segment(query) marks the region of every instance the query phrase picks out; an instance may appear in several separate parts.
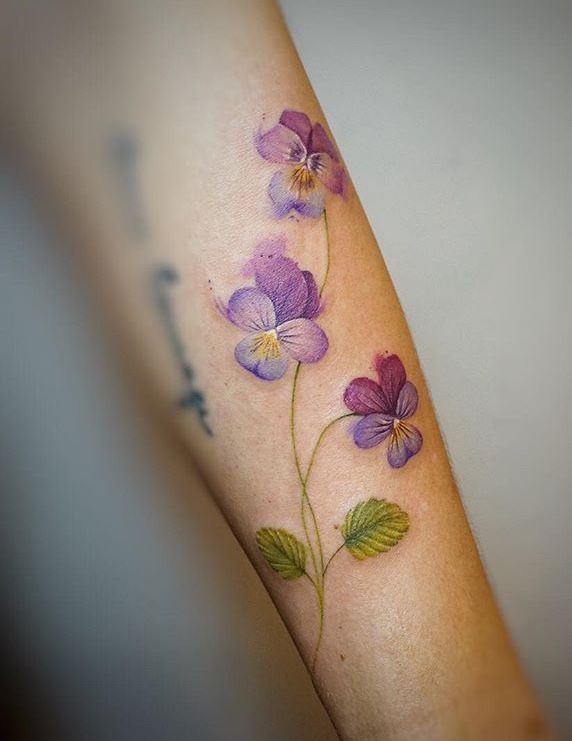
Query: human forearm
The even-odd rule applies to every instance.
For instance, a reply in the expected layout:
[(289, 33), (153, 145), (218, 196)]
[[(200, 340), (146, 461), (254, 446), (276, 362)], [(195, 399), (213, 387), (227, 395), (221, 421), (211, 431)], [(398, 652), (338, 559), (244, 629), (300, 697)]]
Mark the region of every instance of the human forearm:
[[(80, 76), (57, 80), (65, 101), (76, 101), (74, 115), (63, 121), (55, 105), (43, 133), (39, 112), (25, 99), (32, 134), (50, 170), (89, 195), (102, 267), (115, 272), (118, 245), (140, 251), (130, 262), (164, 267), (153, 274), (170, 345), (159, 334), (145, 341), (148, 353), (164, 355), (169, 369), (156, 368), (158, 381), (167, 395), (179, 398), (199, 389), (205, 396), (179, 417), (193, 453), (226, 515), (276, 601), (342, 734), (348, 738), (441, 738), (526, 737), (529, 720), (537, 713), (503, 632), (464, 517), (407, 328), (378, 249), (348, 179), (322, 155), (333, 155), (318, 129), (315, 144), (305, 135), (306, 119), (287, 114), (276, 138), (270, 134), (285, 111), (304, 112), (313, 124), (325, 122), (274, 7), (261, 1), (163, 6), (160, 19), (138, 5), (100, 17), (103, 29), (118, 34), (106, 60), (97, 47), (84, 49), (89, 64)], [(371, 499), (387, 499), (401, 509), (391, 531), (403, 536), (389, 551), (357, 561), (364, 538), (344, 523), (349, 510)], [(270, 568), (257, 544), (256, 533), (267, 527), (284, 529), (305, 547), (290, 562), (291, 582)], [(136, 183), (121, 180), (121, 147), (136, 141), (140, 155)], [(81, 94), (100, 65), (116, 73), (113, 85), (87, 100)], [(302, 338), (302, 354), (287, 341), (294, 320), (313, 336)], [(136, 285), (122, 266), (115, 295), (134, 292)], [(321, 302), (311, 300), (313, 285), (290, 261), (314, 275)], [(282, 186), (294, 177), (299, 197), (289, 202)], [(375, 367), (377, 357), (398, 356), (417, 400), (395, 358), (381, 362), (381, 379)], [(279, 146), (300, 142), (305, 148), (285, 157)], [(234, 291), (257, 288), (248, 307)], [(319, 434), (332, 420), (351, 414), (328, 427), (309, 471)], [(265, 532), (257, 537), (264, 551), (276, 534)], [(115, 147), (101, 166), (101, 153), (111, 137)], [(192, 362), (192, 381), (184, 389), (185, 363)], [(131, 30), (125, 38), (117, 29), (128, 20)], [(319, 177), (319, 154), (330, 170)], [(319, 189), (325, 197), (325, 212), (314, 197)], [(191, 361), (178, 354), (180, 338)], [(381, 543), (379, 524), (369, 535)], [(91, 44), (82, 27), (79, 38)], [(371, 380), (350, 386), (360, 376)], [(326, 570), (329, 557), (342, 547)]]

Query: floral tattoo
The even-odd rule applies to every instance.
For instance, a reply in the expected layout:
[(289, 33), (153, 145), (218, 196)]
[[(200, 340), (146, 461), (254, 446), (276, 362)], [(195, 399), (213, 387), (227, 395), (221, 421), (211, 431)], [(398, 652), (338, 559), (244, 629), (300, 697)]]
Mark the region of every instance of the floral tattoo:
[(292, 210), (302, 216), (318, 218), (324, 210), (325, 190), (344, 196), (346, 191), (346, 177), (335, 148), (320, 123), (312, 125), (306, 114), (290, 110), (284, 110), (278, 124), (265, 133), (259, 133), (255, 140), (257, 151), (264, 159), (283, 166), (273, 176), (267, 189), (273, 206), (274, 215), (278, 218), (288, 215)]
[(255, 148), (262, 158), (281, 167), (271, 177), (268, 188), (272, 216), (278, 220), (293, 214), (296, 218), (323, 218), (326, 249), (324, 274), (319, 287), (313, 274), (300, 268), (293, 258), (287, 255), (287, 241), (282, 235), (259, 243), (243, 271), (251, 284), (238, 288), (220, 308), (224, 317), (245, 334), (236, 344), (234, 356), (242, 368), (264, 382), (275, 382), (285, 377), (291, 366), (290, 436), (298, 490), (302, 538), (278, 527), (263, 527), (256, 532), (257, 546), (270, 567), (285, 580), (307, 579), (316, 594), (318, 611), (316, 637), (311, 668), (313, 673), (319, 654), (324, 625), (326, 577), (333, 559), (345, 548), (358, 561), (386, 552), (400, 541), (409, 528), (409, 516), (397, 504), (372, 496), (358, 503), (350, 509), (339, 529), (341, 540), (339, 547), (327, 558), (323, 548), (320, 523), (310, 497), (310, 478), (320, 446), (329, 430), (341, 420), (352, 420), (350, 431), (356, 446), (361, 449), (373, 448), (388, 440), (387, 461), (391, 469), (400, 469), (421, 450), (423, 439), (420, 431), (408, 421), (417, 410), (418, 398), (416, 387), (407, 378), (403, 363), (397, 355), (378, 354), (375, 358), (376, 381), (364, 376), (350, 380), (342, 398), (349, 411), (326, 423), (310, 452), (307, 467), (302, 466), (297, 443), (297, 389), (302, 366), (319, 362), (327, 353), (330, 342), (319, 322), (324, 307), (321, 299), (330, 270), (330, 237), (326, 208), (327, 195), (346, 197), (347, 178), (336, 150), (321, 124), (312, 124), (306, 114), (286, 109), (275, 126), (255, 136)]

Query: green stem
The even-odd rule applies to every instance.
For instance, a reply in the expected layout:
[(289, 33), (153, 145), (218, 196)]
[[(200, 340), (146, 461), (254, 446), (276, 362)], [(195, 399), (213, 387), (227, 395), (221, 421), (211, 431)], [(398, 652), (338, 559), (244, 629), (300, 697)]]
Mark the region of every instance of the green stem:
[(314, 579), (305, 569), (302, 574), (307, 577), (318, 594), (318, 588)]
[(316, 457), (318, 450), (326, 434), (333, 425), (339, 421), (350, 417), (357, 416), (355, 413), (351, 412), (342, 415), (330, 421), (323, 429), (319, 435), (311, 455), (310, 461), (307, 469), (306, 474), (303, 478), (304, 487), (307, 487), (308, 482)]
[(320, 562), (320, 574), (323, 573), (324, 566), (324, 562), (323, 549), (319, 530), (317, 520), (314, 509), (309, 498), (305, 484), (304, 483), (303, 490), (303, 499), (306, 503), (310, 512), (313, 522), (314, 530), (316, 537)]
[(330, 240), (329, 233), (328, 220), (326, 208), (324, 208), (323, 212), (323, 216), (326, 239), (326, 263), (324, 275), (320, 288), (319, 293), (320, 297), (321, 297), (327, 281), (330, 269), (330, 263), (331, 261), (330, 256), (331, 252), (330, 247)]
[[(324, 623), (324, 576), (331, 559), (324, 565), (324, 553), (316, 515), (308, 494), (307, 487), (308, 478), (313, 466), (318, 448), (327, 430), (337, 419), (329, 423), (320, 435), (312, 453), (308, 468), (305, 476), (303, 475), (297, 450), (295, 431), (295, 400), (297, 385), (300, 369), (300, 363), (298, 363), (295, 371), (292, 391), (290, 420), (292, 443), (296, 467), (302, 489), (301, 504), (301, 516), (304, 530), (311, 556), (316, 578), (315, 581), (308, 575), (315, 589), (318, 602), (319, 616), (318, 635), (314, 651), (311, 667), (312, 674), (314, 673), (322, 639)], [(324, 207), (323, 215), (326, 240), (326, 261), (324, 275), (318, 292), (321, 298), (329, 275), (331, 258), (330, 242), (327, 213)], [(316, 557), (307, 526), (305, 511), (305, 506), (308, 507), (313, 523), (320, 563), (319, 570)], [(341, 419), (353, 415), (349, 414), (338, 418)]]
[(334, 552), (330, 557), (327, 562), (323, 572), (323, 577), (325, 577), (325, 575), (329, 566), (336, 555), (342, 550), (346, 543), (342, 543)]
[(313, 545), (309, 533), (306, 517), (305, 506), (307, 501), (315, 523), (315, 516), (307, 495), (298, 453), (297, 448), (295, 429), (295, 402), (297, 386), (301, 364), (298, 362), (295, 369), (291, 396), (290, 413), (290, 431), (295, 464), (302, 490), (301, 503), (301, 519), (316, 578), (316, 589), (320, 585), (321, 579), (320, 572)]
[(318, 635), (314, 651), (311, 667), (311, 673), (314, 674), (321, 643), (323, 633), (324, 621), (324, 591), (322, 586), (321, 592), (317, 592), (318, 596), (319, 614), (319, 620)]
[[(322, 638), (324, 618), (324, 596), (323, 583), (324, 561), (323, 550), (316, 515), (308, 495), (305, 482), (300, 463), (296, 441), (295, 426), (296, 419), (295, 408), (296, 392), (301, 364), (298, 363), (295, 370), (291, 397), (290, 426), (292, 445), (295, 463), (302, 491), (301, 500), (301, 516), (303, 527), (315, 574), (315, 580), (305, 570), (305, 574), (315, 589), (318, 604), (319, 620), (318, 635), (312, 662), (312, 673), (315, 666)], [(313, 521), (320, 561), (319, 566), (308, 528), (305, 509), (307, 505)]]

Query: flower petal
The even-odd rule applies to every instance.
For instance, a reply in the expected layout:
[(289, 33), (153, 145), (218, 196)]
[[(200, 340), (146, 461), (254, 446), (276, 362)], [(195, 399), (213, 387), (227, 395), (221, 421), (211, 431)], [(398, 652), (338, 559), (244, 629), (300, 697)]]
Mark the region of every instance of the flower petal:
[(316, 123), (313, 128), (311, 134), (307, 147), (309, 154), (320, 153), (325, 153), (331, 157), (334, 161), (340, 161), (336, 150), (329, 137), (320, 123)]
[(411, 417), (416, 411), (418, 403), (418, 395), (416, 387), (411, 382), (407, 381), (404, 385), (399, 394), (396, 406), (396, 417), (403, 419)]
[(277, 257), (255, 264), (255, 278), (257, 287), (270, 298), (274, 306), (277, 324), (281, 324), (286, 321), (298, 318), (302, 316), (308, 300), (308, 290), (307, 283), (301, 271), (293, 260), (278, 254)]
[(293, 131), (285, 126), (278, 124), (265, 133), (258, 134), (255, 138), (255, 145), (258, 152), (263, 158), (271, 162), (285, 164), (301, 164), (306, 158), (307, 152), (304, 144), (298, 135)]
[(291, 172), (278, 171), (273, 176), (269, 184), (268, 191), (273, 207), (273, 214), (275, 218), (282, 218), (286, 216), (293, 210), (306, 217), (317, 218), (322, 214), (324, 206), (323, 191), (321, 186), (311, 188), (302, 194), (292, 187), (292, 177)]
[(292, 110), (284, 110), (279, 120), (279, 123), (296, 133), (307, 149), (308, 145), (312, 128), (310, 120), (306, 114)]
[(266, 265), (272, 260), (285, 255), (287, 247), (287, 242), (285, 236), (280, 235), (278, 236), (262, 240), (256, 246), (252, 256), (244, 265), (242, 272), (245, 277), (255, 276), (257, 270), (264, 270)]
[(345, 172), (342, 166), (329, 155), (325, 153), (314, 153), (308, 157), (307, 165), (311, 172), (332, 192), (339, 195), (345, 195), (346, 187), (346, 179)]
[(388, 461), (391, 467), (395, 468), (399, 468), (405, 465), (412, 456), (419, 452), (423, 443), (423, 439), (420, 431), (415, 427), (401, 422), (396, 425), (391, 436), (388, 452)]
[(243, 367), (261, 379), (270, 381), (280, 379), (284, 374), (288, 365), (288, 357), (280, 345), (275, 332), (258, 332), (248, 336), (238, 343), (235, 349), (235, 358)]
[(317, 285), (313, 275), (310, 271), (302, 271), (302, 274), (306, 282), (308, 290), (308, 297), (303, 315), (306, 318), (311, 319), (318, 315), (320, 308), (320, 298)]
[(246, 287), (237, 290), (231, 297), (226, 308), (226, 316), (231, 322), (242, 329), (252, 331), (270, 329), (276, 327), (276, 317), (274, 307), (269, 297), (257, 288), (251, 287)]
[(364, 415), (384, 411), (383, 399), (379, 385), (374, 381), (365, 377), (360, 377), (351, 381), (344, 393), (344, 401), (347, 407), (353, 412)]
[(376, 364), (383, 401), (383, 407), (382, 411), (396, 416), (397, 401), (401, 390), (406, 382), (406, 375), (404, 367), (401, 361), (397, 355), (391, 355), (387, 357), (381, 355), (376, 358)]
[(278, 338), (289, 355), (299, 362), (306, 363), (317, 362), (323, 357), (328, 348), (328, 339), (323, 330), (312, 320), (304, 318), (299, 318), (287, 322), (277, 327)]
[(365, 416), (357, 422), (353, 429), (353, 436), (355, 444), (361, 448), (370, 448), (379, 444), (391, 434), (393, 427), (393, 416), (378, 413), (373, 413)]
[(316, 218), (320, 217), (324, 209), (324, 200), (323, 189), (320, 187), (316, 187), (299, 197), (294, 206), (294, 210), (301, 216), (311, 218)]

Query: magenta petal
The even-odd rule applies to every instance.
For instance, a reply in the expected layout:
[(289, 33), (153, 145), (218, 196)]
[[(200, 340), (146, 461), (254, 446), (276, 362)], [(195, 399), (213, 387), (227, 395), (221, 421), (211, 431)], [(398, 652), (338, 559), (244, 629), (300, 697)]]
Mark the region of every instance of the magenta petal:
[(266, 332), (258, 332), (248, 336), (238, 343), (235, 349), (235, 358), (243, 367), (261, 379), (270, 381), (280, 379), (284, 374), (288, 365), (288, 358), (285, 352), (281, 348), (277, 338), (272, 342), (264, 342)]
[(275, 328), (276, 324), (276, 316), (272, 302), (266, 294), (254, 287), (246, 287), (238, 290), (230, 297), (226, 311), (226, 315), (231, 322), (242, 329), (252, 331)]
[(353, 430), (353, 435), (354, 441), (359, 448), (370, 448), (379, 444), (389, 436), (393, 428), (393, 417), (380, 413), (373, 413), (367, 415), (358, 421)]
[(396, 417), (400, 419), (404, 419), (412, 416), (416, 411), (418, 403), (418, 394), (415, 386), (411, 382), (407, 381), (404, 385), (399, 394), (396, 406)]
[(327, 188), (332, 192), (338, 195), (345, 195), (345, 187), (346, 183), (345, 172), (342, 166), (331, 158), (328, 154), (322, 153), (317, 153), (311, 155), (308, 159), (308, 167)]
[(281, 324), (286, 321), (302, 317), (308, 298), (308, 289), (306, 281), (301, 271), (292, 259), (281, 256), (277, 257), (255, 267), (255, 278), (257, 287), (270, 298), (274, 306), (277, 324)]
[(295, 132), (288, 128), (279, 124), (265, 133), (257, 135), (255, 139), (255, 145), (258, 152), (263, 158), (274, 163), (289, 164), (298, 164), (304, 161), (307, 153), (306, 148), (300, 138)]
[(387, 455), (390, 466), (394, 468), (399, 468), (405, 465), (412, 456), (419, 452), (423, 443), (423, 439), (421, 433), (415, 426), (400, 423), (394, 430), (390, 442)]
[(278, 122), (297, 134), (304, 145), (307, 149), (312, 128), (311, 123), (307, 115), (301, 112), (290, 110), (284, 110)]
[(353, 412), (364, 415), (384, 411), (383, 400), (380, 387), (371, 379), (364, 377), (353, 379), (346, 389), (344, 395), (344, 401), (347, 407)]
[(317, 153), (325, 153), (330, 156), (333, 160), (338, 161), (339, 159), (337, 152), (329, 137), (320, 123), (316, 123), (313, 127), (307, 149), (310, 154)]
[(318, 288), (312, 273), (309, 271), (302, 271), (302, 274), (306, 282), (308, 290), (308, 297), (303, 315), (306, 318), (311, 319), (318, 315), (320, 308), (320, 298)]
[(288, 215), (293, 210), (306, 217), (317, 218), (322, 214), (324, 206), (323, 187), (315, 187), (302, 194), (292, 187), (292, 176), (290, 171), (278, 171), (272, 177), (268, 187), (268, 193), (273, 206), (273, 215), (277, 218), (282, 218)]
[(396, 415), (397, 400), (400, 392), (406, 381), (406, 375), (404, 367), (401, 361), (397, 355), (392, 355), (387, 357), (379, 355), (376, 359), (376, 368), (378, 372), (379, 380), (383, 402), (384, 412)]
[(328, 340), (326, 334), (316, 323), (309, 319), (299, 318), (287, 322), (277, 327), (278, 337), (284, 348), (292, 358), (303, 363), (310, 363), (319, 361), (324, 355), (328, 348)]

